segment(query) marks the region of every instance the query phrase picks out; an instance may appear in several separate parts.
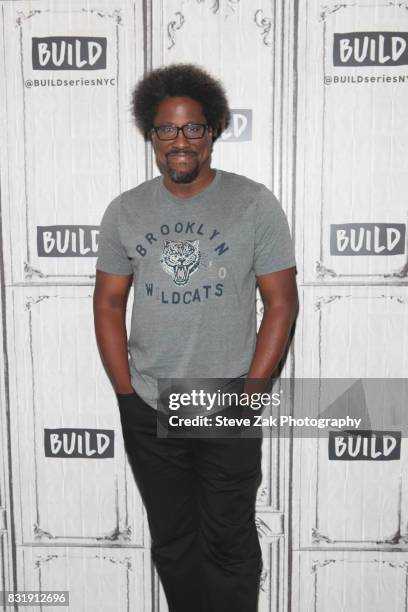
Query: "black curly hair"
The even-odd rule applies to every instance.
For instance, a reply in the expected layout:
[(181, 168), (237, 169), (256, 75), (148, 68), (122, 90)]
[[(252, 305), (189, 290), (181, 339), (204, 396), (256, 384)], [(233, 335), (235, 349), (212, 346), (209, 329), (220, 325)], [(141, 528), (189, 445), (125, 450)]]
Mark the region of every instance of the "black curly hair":
[(230, 112), (224, 88), (221, 83), (203, 69), (193, 64), (174, 64), (159, 68), (147, 73), (143, 79), (138, 82), (132, 94), (132, 113), (137, 126), (147, 140), (151, 139), (151, 131), (158, 106), (164, 99), (175, 96), (183, 96), (192, 98), (201, 104), (205, 116), (208, 123), (213, 129), (213, 142), (217, 139), (230, 122)]

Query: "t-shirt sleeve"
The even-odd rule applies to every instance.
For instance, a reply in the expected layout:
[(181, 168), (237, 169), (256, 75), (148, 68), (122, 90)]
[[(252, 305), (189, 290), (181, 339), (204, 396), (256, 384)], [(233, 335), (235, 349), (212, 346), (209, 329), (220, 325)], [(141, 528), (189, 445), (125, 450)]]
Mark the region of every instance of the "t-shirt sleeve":
[(133, 268), (127, 256), (126, 251), (120, 239), (119, 230), (120, 200), (120, 195), (108, 205), (102, 218), (99, 230), (98, 249), (98, 257), (95, 265), (96, 269), (113, 274), (122, 275), (129, 275), (133, 273)]
[(258, 195), (257, 202), (255, 224), (254, 272), (257, 276), (283, 270), (292, 267), (296, 265), (293, 246), (286, 216), (279, 202), (272, 192), (265, 187), (263, 187)]

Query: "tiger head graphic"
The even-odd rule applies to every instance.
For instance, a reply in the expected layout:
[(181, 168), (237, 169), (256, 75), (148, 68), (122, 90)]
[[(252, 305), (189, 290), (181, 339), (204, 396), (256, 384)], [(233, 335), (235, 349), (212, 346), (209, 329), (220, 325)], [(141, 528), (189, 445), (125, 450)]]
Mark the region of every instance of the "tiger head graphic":
[(191, 276), (198, 268), (200, 261), (199, 240), (192, 240), (177, 241), (165, 240), (163, 243), (163, 249), (160, 258), (160, 263), (164, 271), (172, 277), (175, 285), (183, 285), (187, 284)]

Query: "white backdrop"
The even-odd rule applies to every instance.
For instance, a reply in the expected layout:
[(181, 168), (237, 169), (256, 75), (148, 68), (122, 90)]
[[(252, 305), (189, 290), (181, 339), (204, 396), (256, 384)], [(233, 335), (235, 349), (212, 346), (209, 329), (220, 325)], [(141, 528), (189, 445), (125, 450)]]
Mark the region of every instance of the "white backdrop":
[[(262, 182), (273, 190), (287, 214), (296, 248), (301, 309), (283, 377), (340, 378), (405, 377), (408, 370), (407, 248), (408, 134), (408, 2), (357, 1), (346, 3), (287, 0), (34, 0), (1, 2), (1, 270), (2, 342), (0, 482), (0, 589), (70, 590), (70, 609), (80, 612), (167, 612), (162, 589), (150, 560), (148, 527), (144, 510), (124, 453), (116, 400), (101, 364), (94, 337), (92, 307), (98, 225), (106, 206), (117, 194), (157, 174), (151, 151), (133, 126), (130, 111), (130, 90), (148, 68), (183, 61), (199, 63), (224, 82), (233, 112), (232, 126), (215, 146), (214, 165)], [(264, 439), (263, 481), (258, 494), (257, 521), (264, 559), (259, 612), (398, 611), (407, 610), (408, 527), (406, 442), (403, 438), (398, 461), (329, 461), (326, 439)]]

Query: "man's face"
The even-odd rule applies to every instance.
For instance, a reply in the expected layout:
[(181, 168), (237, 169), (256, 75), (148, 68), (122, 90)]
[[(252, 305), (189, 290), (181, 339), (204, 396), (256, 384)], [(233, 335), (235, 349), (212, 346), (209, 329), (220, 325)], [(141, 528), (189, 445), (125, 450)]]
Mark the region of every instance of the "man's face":
[[(158, 167), (162, 174), (166, 176), (176, 183), (189, 183), (210, 169), (212, 145), (212, 131), (209, 127), (204, 133), (203, 137), (198, 139), (187, 139), (180, 129), (176, 139), (170, 140), (160, 140), (155, 132), (152, 133), (152, 142)], [(189, 123), (208, 124), (203, 112), (202, 107), (200, 103), (188, 97), (171, 97), (162, 101), (159, 106), (154, 121), (154, 126), (172, 125), (180, 127)]]

